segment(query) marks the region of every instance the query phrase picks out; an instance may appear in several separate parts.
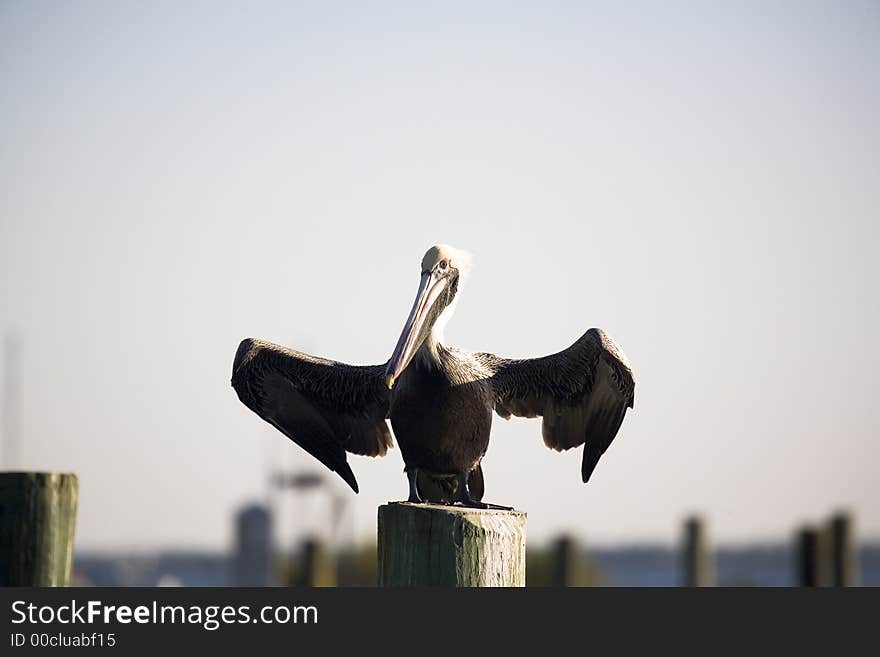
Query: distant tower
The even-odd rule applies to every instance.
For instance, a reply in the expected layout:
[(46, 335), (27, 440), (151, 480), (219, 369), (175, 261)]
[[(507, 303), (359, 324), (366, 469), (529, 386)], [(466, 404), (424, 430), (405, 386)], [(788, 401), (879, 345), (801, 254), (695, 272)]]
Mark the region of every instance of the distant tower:
[(273, 583), (272, 572), (271, 515), (267, 507), (260, 505), (253, 505), (243, 508), (236, 516), (236, 550), (234, 561), (233, 586), (269, 587)]
[(0, 449), (0, 464), (6, 469), (14, 469), (21, 466), (20, 438), (21, 371), (21, 340), (15, 333), (7, 333), (4, 342), (3, 367), (2, 409), (0, 411), (2, 415), (2, 426), (0, 430), (2, 437), (2, 449)]

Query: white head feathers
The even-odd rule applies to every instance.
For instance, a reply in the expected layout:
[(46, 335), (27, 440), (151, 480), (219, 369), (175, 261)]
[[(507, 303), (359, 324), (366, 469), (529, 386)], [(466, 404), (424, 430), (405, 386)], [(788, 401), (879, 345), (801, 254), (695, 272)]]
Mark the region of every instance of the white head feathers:
[[(438, 244), (433, 246), (427, 251), (422, 260), (421, 267), (423, 273), (432, 271), (441, 261), (446, 260), (449, 266), (459, 271), (458, 286), (460, 291), (462, 282), (471, 269), (473, 260), (471, 253), (443, 244)], [(455, 298), (443, 311), (432, 328), (430, 342), (435, 344), (443, 341), (443, 331), (454, 311), (459, 297), (457, 293)]]
[(470, 253), (444, 244), (438, 244), (431, 247), (425, 254), (422, 260), (421, 267), (421, 272), (431, 271), (441, 260), (447, 260), (448, 264), (459, 271), (461, 277), (468, 273), (472, 266), (473, 259)]

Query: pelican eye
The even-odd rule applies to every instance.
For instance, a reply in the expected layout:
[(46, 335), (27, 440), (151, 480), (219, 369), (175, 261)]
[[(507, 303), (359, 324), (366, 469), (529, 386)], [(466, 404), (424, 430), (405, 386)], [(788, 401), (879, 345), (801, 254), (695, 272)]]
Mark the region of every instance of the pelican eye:
[(440, 269), (441, 269), (445, 270), (448, 266), (448, 261), (446, 260), (442, 260), (439, 264)]

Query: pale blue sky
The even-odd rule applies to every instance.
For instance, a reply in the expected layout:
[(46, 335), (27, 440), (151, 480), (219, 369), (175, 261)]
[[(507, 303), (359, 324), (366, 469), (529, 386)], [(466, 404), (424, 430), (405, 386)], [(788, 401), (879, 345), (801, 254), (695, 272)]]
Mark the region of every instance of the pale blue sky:
[[(880, 7), (876, 2), (631, 4), (614, 8), (582, 3), (448, 3), (426, 10), (385, 3), (256, 3), (4, 2), (0, 11), (0, 328), (24, 336), (22, 431), (26, 441), (21, 466), (75, 471), (82, 477), (78, 548), (228, 546), (232, 508), (264, 493), (266, 466), (313, 467), (311, 459), (241, 405), (228, 384), (232, 356), (241, 337), (257, 336), (351, 363), (379, 363), (388, 359), (415, 293), (421, 255), (438, 240), (472, 251), (476, 264), (446, 335), (451, 344), (511, 356), (543, 355), (565, 347), (591, 326), (602, 326), (623, 346), (638, 376), (636, 406), (587, 487), (580, 483), (580, 450), (560, 455), (543, 448), (538, 421), (497, 419), (486, 461), (487, 499), (527, 509), (531, 537), (540, 540), (567, 529), (590, 541), (675, 540), (683, 513), (704, 510), (718, 540), (786, 539), (797, 525), (841, 506), (858, 510), (861, 534), (880, 538), (878, 403), (880, 144)], [(398, 450), (380, 461), (351, 457), (362, 493), (350, 496), (356, 536), (374, 532), (376, 505), (407, 492)]]

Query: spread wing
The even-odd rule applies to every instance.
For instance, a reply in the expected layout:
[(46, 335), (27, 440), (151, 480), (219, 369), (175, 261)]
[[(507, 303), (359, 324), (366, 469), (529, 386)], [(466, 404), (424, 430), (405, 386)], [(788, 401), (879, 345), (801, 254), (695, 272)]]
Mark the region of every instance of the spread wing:
[(512, 415), (523, 417), (543, 417), (542, 428), (543, 440), (548, 447), (560, 451), (585, 444), (582, 466), (582, 480), (588, 481), (598, 461), (616, 435), (628, 408), (633, 408), (635, 383), (632, 371), (625, 357), (615, 343), (600, 329), (593, 328), (570, 347), (558, 353), (541, 358), (521, 360), (503, 359), (490, 354), (474, 354), (492, 372), (491, 379), (495, 397), (495, 411), (507, 420)]
[(358, 489), (355, 477), (347, 462), (346, 451), (361, 455), (383, 456), (392, 445), (391, 434), (386, 421), (389, 405), (388, 390), (383, 381), (384, 365), (354, 366), (315, 357), (260, 340), (246, 339), (239, 346), (233, 365), (232, 385), (243, 403), (340, 476), (356, 493)]

